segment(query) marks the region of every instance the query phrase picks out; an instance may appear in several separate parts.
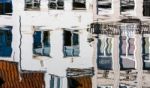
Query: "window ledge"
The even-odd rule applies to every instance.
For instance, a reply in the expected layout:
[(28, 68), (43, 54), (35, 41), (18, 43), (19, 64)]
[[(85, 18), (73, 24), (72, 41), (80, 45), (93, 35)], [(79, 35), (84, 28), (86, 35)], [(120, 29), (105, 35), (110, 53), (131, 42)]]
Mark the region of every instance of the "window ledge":
[(4, 57), (0, 56), (0, 60), (2, 60), (13, 61), (13, 58), (11, 57)]
[(150, 64), (150, 59), (148, 60), (144, 60), (144, 62), (149, 62)]
[(65, 56), (62, 58), (69, 59), (79, 58), (81, 56)]
[(134, 56), (119, 56), (123, 59), (127, 59), (135, 61)]
[(40, 60), (47, 60), (53, 58), (50, 56), (43, 56), (33, 55), (33, 59)]
[(87, 12), (86, 8), (85, 10), (70, 10), (73, 12)]
[(97, 57), (111, 57), (113, 56), (109, 55), (104, 56), (100, 55)]

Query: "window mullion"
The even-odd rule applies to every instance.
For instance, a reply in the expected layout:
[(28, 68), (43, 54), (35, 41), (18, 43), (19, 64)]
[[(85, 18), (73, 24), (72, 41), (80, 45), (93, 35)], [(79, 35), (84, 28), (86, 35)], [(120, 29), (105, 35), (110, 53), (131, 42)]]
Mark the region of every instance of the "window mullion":
[(106, 52), (107, 46), (107, 38), (104, 38), (104, 56), (106, 56)]
[(150, 38), (148, 38), (148, 45), (149, 43), (148, 47), (149, 45), (148, 49), (149, 47), (148, 52), (148, 56), (149, 58), (148, 59), (150, 60)]
[(126, 56), (130, 55), (129, 54), (129, 38), (130, 37), (126, 36)]
[(44, 45), (43, 41), (44, 37), (44, 31), (41, 31), (41, 46), (42, 44), (41, 51), (42, 56), (44, 53)]
[(74, 56), (73, 53), (73, 49), (74, 51), (73, 46), (74, 46), (73, 43), (73, 32), (71, 32), (71, 44), (72, 52), (72, 56)]
[(58, 3), (57, 5), (58, 1), (59, 0), (56, 0), (56, 9), (58, 9)]
[(34, 8), (34, 0), (32, 0), (32, 4), (31, 2), (32, 6), (31, 8)]

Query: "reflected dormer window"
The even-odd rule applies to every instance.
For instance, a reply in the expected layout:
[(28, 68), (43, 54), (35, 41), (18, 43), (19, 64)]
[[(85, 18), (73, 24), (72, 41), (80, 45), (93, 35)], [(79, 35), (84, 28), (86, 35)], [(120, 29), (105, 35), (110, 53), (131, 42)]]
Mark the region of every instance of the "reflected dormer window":
[(97, 0), (97, 14), (100, 15), (107, 15), (112, 13), (112, 0)]
[(85, 10), (86, 8), (86, 0), (73, 0), (73, 10)]
[(25, 0), (25, 10), (40, 10), (40, 0)]
[(64, 8), (64, 0), (49, 0), (48, 6), (51, 11), (51, 9), (54, 10), (63, 10)]
[(120, 11), (121, 9), (121, 15), (125, 15), (128, 16), (129, 14), (129, 16), (134, 14), (134, 10), (135, 4), (134, 0), (121, 0), (121, 6)]

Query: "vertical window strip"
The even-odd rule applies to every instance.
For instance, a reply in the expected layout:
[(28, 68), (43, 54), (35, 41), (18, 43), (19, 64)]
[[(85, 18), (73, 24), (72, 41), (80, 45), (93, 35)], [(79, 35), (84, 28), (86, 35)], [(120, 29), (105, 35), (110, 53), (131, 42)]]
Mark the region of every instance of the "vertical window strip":
[(112, 38), (103, 38), (99, 39), (100, 44), (99, 42), (100, 46), (99, 45), (100, 48), (100, 56), (110, 56), (112, 53)]
[(107, 46), (106, 51), (106, 55), (109, 56), (112, 54), (112, 39), (111, 38), (107, 38)]
[(105, 45), (105, 41), (104, 38), (100, 38), (102, 39), (99, 39), (100, 44), (99, 48), (100, 46), (100, 55), (104, 55), (105, 47), (104, 49)]
[(128, 55), (134, 55), (135, 46), (134, 43), (135, 39), (133, 38), (129, 38), (128, 42), (129, 40), (129, 44)]
[(130, 37), (126, 36), (126, 58), (128, 56), (129, 52), (128, 53), (129, 49), (129, 38)]
[(121, 51), (120, 52), (121, 55), (126, 55), (127, 53), (126, 52), (127, 44), (126, 40), (127, 40), (126, 36), (120, 36), (120, 44), (121, 48), (120, 46)]
[(78, 34), (74, 33), (72, 33), (72, 42), (73, 46), (72, 44), (73, 51), (72, 49), (73, 53), (73, 56), (78, 56), (79, 54), (79, 39)]
[(55, 76), (51, 75), (50, 84), (50, 88), (54, 88), (54, 77)]
[(61, 78), (57, 77), (57, 88), (60, 88), (60, 79)]
[(104, 49), (103, 47), (104, 51), (104, 56), (106, 56), (107, 42), (106, 43), (107, 39), (108, 38), (104, 38)]
[(150, 52), (149, 51), (150, 45), (149, 41), (150, 43), (149, 38), (150, 37), (144, 37), (143, 40), (143, 46), (142, 44), (143, 48), (143, 53), (142, 51), (144, 60), (149, 60), (150, 59), (149, 56)]
[[(135, 7), (135, 3), (134, 0), (121, 0), (121, 14), (130, 14), (132, 10), (133, 13)], [(128, 13), (123, 13), (126, 12)]]
[(148, 54), (149, 54), (149, 44), (150, 46), (149, 42), (149, 38), (147, 37), (144, 38), (145, 46), (144, 44), (145, 52), (143, 53)]

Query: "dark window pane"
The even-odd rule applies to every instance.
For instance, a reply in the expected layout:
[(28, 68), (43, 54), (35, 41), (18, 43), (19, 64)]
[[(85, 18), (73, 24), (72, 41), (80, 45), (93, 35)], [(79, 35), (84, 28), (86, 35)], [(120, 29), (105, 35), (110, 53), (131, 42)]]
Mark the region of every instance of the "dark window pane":
[(11, 31), (6, 31), (6, 36), (7, 40), (6, 38), (7, 42), (6, 43), (8, 47), (11, 46), (12, 36), (12, 35)]
[(54, 76), (51, 76), (50, 83), (50, 88), (54, 88)]
[(150, 16), (150, 1), (148, 0), (144, 0), (143, 5), (143, 16)]
[(12, 1), (10, 0), (1, 0), (0, 3), (0, 15), (3, 14), (4, 15), (13, 13), (12, 12)]
[(44, 47), (49, 47), (50, 46), (49, 41), (49, 32), (48, 31), (44, 31), (44, 35), (43, 39)]
[(73, 35), (73, 45), (79, 45), (79, 38), (78, 34), (73, 33), (72, 37)]
[(97, 65), (98, 69), (105, 70), (111, 70), (112, 68), (112, 57), (98, 57), (97, 60)]
[(48, 8), (49, 7), (51, 9), (64, 9), (64, 0), (49, 0)]
[(11, 44), (12, 42), (12, 37), (11, 30), (0, 30), (0, 56), (5, 57), (10, 57), (12, 52)]
[(64, 46), (71, 46), (71, 37), (72, 35), (70, 31), (64, 31)]
[(32, 4), (26, 4), (26, 8), (32, 8)]
[(86, 0), (73, 0), (73, 9), (76, 10), (80, 10), (81, 8), (81, 10), (86, 8)]
[(33, 36), (34, 38), (34, 48), (42, 48), (41, 39), (41, 31), (36, 31)]
[(60, 85), (60, 79), (61, 78), (57, 77), (57, 88), (61, 88)]

